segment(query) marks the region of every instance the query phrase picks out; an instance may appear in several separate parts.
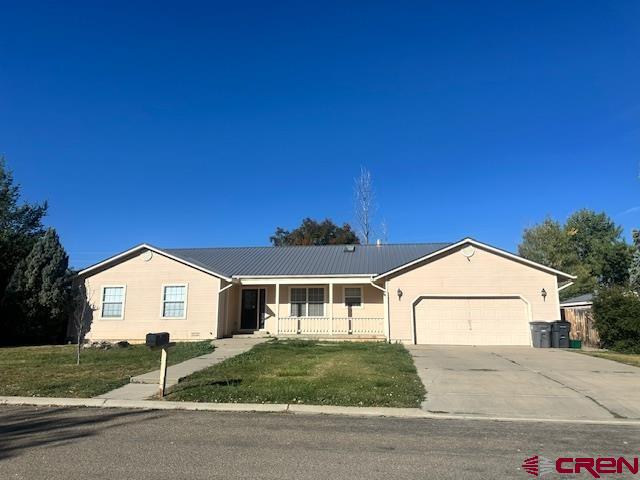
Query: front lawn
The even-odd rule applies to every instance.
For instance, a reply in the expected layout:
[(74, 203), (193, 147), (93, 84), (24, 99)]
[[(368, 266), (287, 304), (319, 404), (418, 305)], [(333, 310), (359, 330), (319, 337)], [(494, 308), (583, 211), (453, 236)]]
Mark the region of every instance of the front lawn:
[(640, 354), (627, 354), (608, 351), (581, 351), (580, 353), (596, 357), (610, 360), (615, 361), (633, 366), (640, 367)]
[[(130, 377), (151, 371), (159, 368), (160, 352), (149, 350), (145, 345), (134, 345), (124, 348), (113, 348), (109, 350), (86, 349), (82, 351), (80, 367), (75, 364), (75, 345), (60, 346), (0, 348), (0, 395), (23, 396), (88, 397), (99, 395), (128, 383)], [(169, 351), (169, 364), (174, 364), (213, 351), (210, 342), (201, 342), (179, 343)]]
[(402, 345), (382, 343), (322, 343), (307, 341), (274, 341), (258, 345), (249, 351), (191, 375), (175, 386), (166, 399), (171, 400), (232, 403), (288, 403), (357, 406), (419, 407), (425, 392), (410, 355)]

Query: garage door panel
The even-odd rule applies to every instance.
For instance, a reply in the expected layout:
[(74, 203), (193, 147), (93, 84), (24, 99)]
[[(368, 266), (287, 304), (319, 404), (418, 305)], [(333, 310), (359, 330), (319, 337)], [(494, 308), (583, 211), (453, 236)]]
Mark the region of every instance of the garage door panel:
[(425, 298), (416, 305), (415, 313), (416, 331), (416, 342), (420, 344), (477, 345), (530, 345), (530, 338), (526, 305), (522, 299), (516, 298), (475, 297), (473, 298)]

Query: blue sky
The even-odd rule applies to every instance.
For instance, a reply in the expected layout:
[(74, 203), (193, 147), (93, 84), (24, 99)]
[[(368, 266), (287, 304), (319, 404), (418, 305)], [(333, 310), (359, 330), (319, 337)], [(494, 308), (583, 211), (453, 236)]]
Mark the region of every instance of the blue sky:
[(550, 215), (561, 220), (582, 206), (607, 212), (629, 232), (640, 224), (640, 61), (640, 3), (635, 1), (409, 2), (171, 2), (3, 2), (0, 20), (0, 148), (28, 200), (49, 200), (48, 223), (56, 227), (77, 268), (141, 242), (170, 247), (189, 246), (265, 245), (276, 226), (295, 227), (304, 216), (353, 221), (352, 183), (362, 164), (371, 170), (377, 191), (378, 220), (386, 219), (389, 242), (452, 241), (467, 236), (515, 251), (523, 229)]

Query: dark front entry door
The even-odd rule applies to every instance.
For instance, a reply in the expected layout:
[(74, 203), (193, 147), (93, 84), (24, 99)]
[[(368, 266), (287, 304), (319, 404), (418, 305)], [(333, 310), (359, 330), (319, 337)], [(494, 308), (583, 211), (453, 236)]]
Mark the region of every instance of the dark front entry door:
[(264, 319), (266, 308), (266, 293), (265, 289), (242, 289), (241, 306), (241, 324), (240, 326), (242, 330), (253, 330), (264, 327)]

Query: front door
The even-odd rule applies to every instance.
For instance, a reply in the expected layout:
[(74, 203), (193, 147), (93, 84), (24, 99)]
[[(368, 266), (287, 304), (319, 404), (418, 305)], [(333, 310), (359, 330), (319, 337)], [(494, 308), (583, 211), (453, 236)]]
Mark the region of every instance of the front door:
[(264, 327), (264, 320), (266, 308), (266, 293), (265, 289), (242, 289), (241, 306), (241, 330), (255, 330)]

